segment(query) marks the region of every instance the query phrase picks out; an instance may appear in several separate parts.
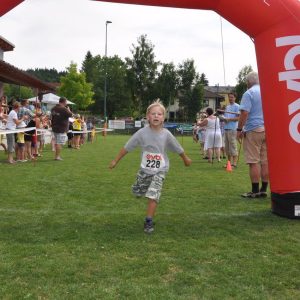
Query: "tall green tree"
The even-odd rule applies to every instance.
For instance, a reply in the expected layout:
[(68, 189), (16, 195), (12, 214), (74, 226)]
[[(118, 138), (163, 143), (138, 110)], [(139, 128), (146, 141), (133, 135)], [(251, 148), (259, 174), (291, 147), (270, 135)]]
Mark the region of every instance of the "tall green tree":
[(77, 71), (77, 66), (75, 63), (71, 62), (70, 66), (67, 68), (67, 72), (66, 76), (62, 76), (60, 82), (61, 80), (61, 85), (58, 90), (58, 93), (64, 96), (68, 99), (76, 104), (76, 109), (84, 110), (93, 102), (92, 97), (93, 97), (92, 84), (86, 82), (86, 77), (85, 73), (81, 73)]
[(95, 83), (97, 78), (98, 72), (97, 60), (100, 58), (101, 59), (98, 55), (98, 57), (93, 57), (92, 53), (89, 51), (88, 51), (83, 62), (82, 63), (81, 72), (84, 72), (86, 75), (86, 81), (90, 83)]
[(82, 64), (82, 69), (86, 74), (87, 81), (93, 84), (94, 98), (94, 102), (90, 107), (91, 111), (97, 114), (104, 114), (104, 95), (105, 71), (106, 69), (106, 85), (107, 89), (106, 106), (107, 116), (110, 118), (131, 115), (133, 108), (130, 91), (128, 85), (126, 64), (119, 56), (107, 57), (102, 57), (98, 55), (93, 57), (89, 51), (85, 57), (85, 59)]
[(208, 79), (207, 79), (205, 74), (203, 73), (201, 73), (200, 78), (200, 83), (205, 86), (208, 86), (209, 84), (209, 83)]
[(104, 114), (104, 75), (105, 77), (104, 68), (105, 70), (104, 63), (104, 58), (99, 55), (93, 56), (90, 51), (88, 51), (82, 64), (81, 71), (85, 73), (87, 82), (92, 84), (94, 94), (93, 99), (93, 103), (89, 106), (89, 110), (91, 110), (95, 114)]
[(204, 87), (201, 81), (198, 81), (192, 89), (190, 101), (187, 104), (187, 116), (189, 121), (194, 121), (197, 113), (201, 110), (203, 106), (204, 92)]
[(252, 66), (250, 65), (245, 65), (240, 71), (237, 78), (237, 84), (235, 87), (235, 91), (237, 95), (237, 101), (235, 102), (239, 103), (242, 97), (242, 96), (247, 89), (246, 78), (246, 77), (249, 73), (253, 71)]
[(109, 117), (118, 117), (131, 116), (134, 110), (134, 106), (132, 100), (130, 90), (128, 85), (126, 63), (122, 59), (117, 56), (112, 57), (108, 57), (106, 66), (107, 72), (107, 112)]
[(173, 104), (177, 95), (178, 88), (179, 82), (179, 78), (175, 65), (172, 63), (165, 63), (167, 64), (162, 64), (162, 68), (160, 72), (156, 81), (156, 89), (157, 95), (161, 100), (164, 104), (166, 106)]
[(190, 90), (193, 85), (197, 82), (199, 78), (199, 74), (197, 72), (195, 67), (195, 63), (193, 59), (188, 59), (186, 60), (182, 62), (184, 63), (179, 64), (178, 70), (179, 80), (180, 78), (179, 85), (180, 89), (183, 90)]
[(178, 68), (179, 82), (179, 103), (181, 108), (183, 121), (189, 119), (192, 114), (197, 113), (191, 110), (192, 105), (190, 103), (192, 100), (192, 91), (194, 86), (195, 86), (199, 79), (199, 75), (196, 70), (194, 60), (192, 59), (186, 59), (181, 65), (180, 63)]
[(131, 50), (132, 58), (127, 57), (126, 60), (128, 71), (128, 82), (130, 86), (133, 99), (134, 103), (138, 109), (138, 114), (141, 115), (145, 110), (148, 105), (154, 99), (150, 99), (150, 97), (153, 97), (153, 91), (155, 88), (155, 81), (157, 74), (157, 70), (159, 62), (155, 60), (154, 45), (147, 39), (147, 35), (142, 35), (137, 40), (138, 44), (133, 46)]

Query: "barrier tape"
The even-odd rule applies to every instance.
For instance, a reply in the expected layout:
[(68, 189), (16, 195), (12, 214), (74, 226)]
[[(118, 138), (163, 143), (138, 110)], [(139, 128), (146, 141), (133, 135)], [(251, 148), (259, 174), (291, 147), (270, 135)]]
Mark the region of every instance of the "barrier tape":
[(13, 133), (17, 133), (31, 131), (36, 129), (36, 127), (30, 127), (28, 128), (23, 128), (12, 130), (4, 129), (6, 130), (0, 130), (0, 135), (4, 135)]
[[(41, 134), (44, 133), (50, 133), (54, 132), (50, 129), (36, 129), (36, 127), (31, 127), (27, 128), (21, 128), (13, 130), (4, 129), (0, 129), (0, 135), (4, 135), (13, 133), (17, 133), (30, 131), (35, 130)], [(97, 130), (77, 131), (68, 131), (68, 133), (88, 133), (93, 132), (97, 133), (98, 132), (109, 131), (113, 131), (113, 129), (100, 129), (102, 130)]]

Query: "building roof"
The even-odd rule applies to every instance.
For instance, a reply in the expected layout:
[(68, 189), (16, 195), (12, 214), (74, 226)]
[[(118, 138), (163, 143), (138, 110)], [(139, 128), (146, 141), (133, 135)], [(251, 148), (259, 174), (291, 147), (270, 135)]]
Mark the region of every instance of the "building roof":
[(39, 89), (39, 91), (55, 91), (55, 86), (49, 83), (44, 82), (33, 76), (29, 74), (24, 71), (17, 68), (4, 61), (0, 60), (0, 81), (5, 83), (14, 84), (18, 85), (31, 87)]
[(209, 91), (220, 94), (226, 94), (231, 93), (234, 89), (234, 87), (232, 86), (220, 86), (216, 85), (214, 86), (205, 86), (204, 88)]
[(224, 96), (221, 95), (215, 92), (209, 91), (211, 90), (205, 89), (207, 88), (205, 85), (204, 90), (204, 98), (211, 98), (220, 99), (224, 99)]
[(14, 49), (15, 45), (14, 45), (8, 41), (3, 37), (0, 34), (0, 50), (1, 48), (4, 52), (8, 51), (12, 51)]

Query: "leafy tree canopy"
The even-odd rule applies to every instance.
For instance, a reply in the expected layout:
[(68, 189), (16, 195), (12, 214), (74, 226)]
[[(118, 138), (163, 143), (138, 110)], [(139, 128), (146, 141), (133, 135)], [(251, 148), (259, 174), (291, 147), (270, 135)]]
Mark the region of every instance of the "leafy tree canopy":
[(67, 69), (67, 75), (61, 77), (61, 85), (58, 91), (58, 93), (64, 96), (68, 99), (76, 104), (78, 109), (82, 109), (82, 110), (86, 109), (89, 105), (93, 103), (92, 96), (93, 98), (92, 84), (86, 82), (86, 77), (85, 73), (81, 73), (77, 71), (77, 65), (73, 61)]
[(141, 114), (152, 100), (155, 82), (158, 73), (157, 69), (159, 64), (159, 62), (155, 60), (154, 45), (147, 39), (147, 35), (141, 35), (138, 39), (138, 45), (132, 45), (133, 47), (131, 50), (132, 58), (127, 57), (126, 60), (128, 71), (128, 77), (131, 90), (136, 105), (138, 109), (138, 113)]
[(11, 84), (4, 84), (4, 95), (5, 95), (9, 98), (7, 99), (13, 98), (18, 100), (19, 99), (26, 99), (34, 97), (34, 94), (32, 89), (28, 87), (15, 85)]
[(245, 65), (240, 71), (237, 78), (237, 84), (235, 87), (235, 91), (237, 95), (237, 102), (239, 103), (242, 97), (242, 96), (247, 89), (246, 78), (246, 77), (249, 73), (253, 71), (252, 66), (250, 65)]

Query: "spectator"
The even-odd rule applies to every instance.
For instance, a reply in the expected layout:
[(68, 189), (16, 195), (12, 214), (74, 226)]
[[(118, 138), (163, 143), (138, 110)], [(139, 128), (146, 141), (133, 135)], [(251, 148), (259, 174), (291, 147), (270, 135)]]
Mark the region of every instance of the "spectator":
[(87, 132), (87, 122), (86, 124), (84, 116), (81, 116), (82, 124), (81, 128), (83, 132), (82, 134), (81, 132), (80, 141), (80, 145), (83, 145), (86, 141), (87, 135), (86, 130)]
[[(237, 132), (237, 137), (240, 141), (244, 137), (244, 144), (243, 144), (245, 160), (249, 167), (249, 173), (253, 191), (242, 194), (241, 197), (251, 198), (266, 197), (269, 178), (266, 146), (264, 122), (260, 89), (258, 74), (255, 72), (251, 72), (247, 75), (246, 79), (248, 90), (243, 94), (240, 106), (241, 113), (239, 118)], [(260, 179), (262, 183), (260, 190), (259, 188)]]
[(67, 105), (67, 99), (63, 97), (59, 98), (59, 102), (56, 106), (52, 108), (51, 113), (52, 130), (54, 135), (55, 151), (55, 157), (54, 159), (58, 161), (62, 160), (61, 155), (60, 157), (61, 151), (61, 147), (66, 143), (67, 139), (67, 135), (69, 123), (69, 118), (72, 117), (72, 113)]
[(8, 108), (7, 97), (4, 95), (2, 95), (0, 99), (0, 112), (4, 114), (5, 115), (9, 114), (8, 113)]
[[(25, 138), (24, 140), (25, 133), (23, 132), (19, 132), (18, 134), (17, 132), (16, 147), (16, 153), (17, 161), (20, 162), (24, 162), (28, 161), (25, 159)], [(22, 128), (22, 126), (26, 126), (25, 123), (21, 122), (21, 124), (16, 128)]]
[(81, 133), (79, 132), (77, 133), (76, 131), (81, 131), (82, 125), (82, 121), (79, 114), (76, 114), (75, 117), (75, 119), (73, 123), (73, 135), (74, 133), (73, 141), (73, 145), (74, 149), (80, 150), (80, 141)]
[(73, 148), (73, 140), (74, 136), (73, 129), (73, 122), (69, 121), (69, 125), (67, 134), (68, 142), (68, 148)]
[[(4, 129), (7, 121), (7, 114), (5, 112), (5, 108), (7, 108), (7, 105), (3, 103), (3, 98), (4, 96), (1, 97), (0, 106), (0, 129)], [(0, 134), (0, 144), (3, 148), (5, 152), (7, 152), (7, 148), (3, 141), (4, 135)], [(4, 101), (7, 99), (5, 98), (4, 99), (5, 99)]]
[(219, 118), (213, 115), (213, 109), (209, 107), (206, 110), (207, 118), (200, 122), (198, 126), (204, 127), (205, 125), (206, 129), (205, 136), (204, 151), (207, 151), (208, 158), (208, 162), (212, 164), (213, 156), (214, 152), (215, 152), (218, 162), (220, 162), (221, 161), (220, 156), (220, 149), (222, 146), (222, 138), (221, 134)]
[(239, 117), (239, 108), (240, 108), (239, 104), (235, 103), (236, 99), (236, 94), (232, 92), (232, 93), (229, 94), (229, 105), (226, 106), (224, 116), (225, 126), (224, 124), (225, 136), (225, 149), (228, 161), (230, 161), (231, 165), (235, 168), (237, 165), (238, 154), (237, 147), (237, 143), (236, 134), (237, 124)]
[[(92, 120), (90, 119), (88, 119), (87, 122), (87, 129), (88, 131), (92, 130), (93, 126)], [(91, 132), (88, 132), (87, 140), (90, 141), (91, 141)]]
[[(18, 102), (14, 102), (12, 109), (9, 114), (7, 120), (6, 129), (11, 130), (15, 130), (17, 125), (21, 124), (23, 121), (27, 120), (28, 116), (24, 115), (21, 119), (18, 119), (18, 114), (17, 114), (20, 108), (20, 103)], [(8, 159), (8, 163), (13, 164), (16, 162), (13, 158), (13, 154), (15, 151), (15, 135), (14, 133), (10, 133), (6, 135), (7, 139), (7, 145)]]

